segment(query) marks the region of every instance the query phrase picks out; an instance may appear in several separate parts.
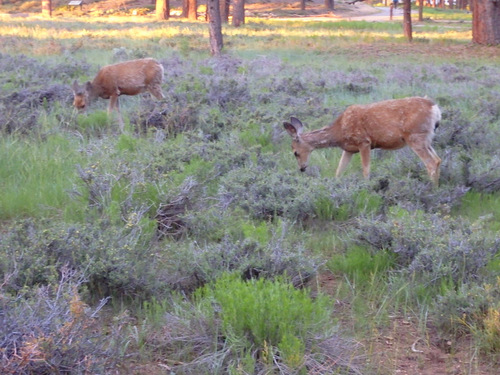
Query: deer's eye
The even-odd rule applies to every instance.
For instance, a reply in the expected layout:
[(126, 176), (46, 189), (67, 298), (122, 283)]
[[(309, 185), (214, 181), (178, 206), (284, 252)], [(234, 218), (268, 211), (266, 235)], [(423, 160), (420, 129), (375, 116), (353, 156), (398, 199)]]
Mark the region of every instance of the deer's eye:
[(298, 152), (296, 151), (295, 150), (294, 155), (297, 159), (299, 156), (300, 156)]

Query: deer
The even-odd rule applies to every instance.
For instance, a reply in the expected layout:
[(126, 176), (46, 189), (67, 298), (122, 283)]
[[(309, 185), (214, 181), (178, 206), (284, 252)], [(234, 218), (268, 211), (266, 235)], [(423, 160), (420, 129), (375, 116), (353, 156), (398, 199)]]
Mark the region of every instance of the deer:
[(123, 133), (123, 122), (120, 111), (118, 98), (122, 95), (128, 95), (133, 96), (147, 91), (158, 100), (165, 99), (161, 88), (164, 72), (163, 66), (156, 60), (152, 58), (145, 58), (143, 59), (132, 60), (102, 67), (98, 72), (92, 82), (89, 81), (80, 86), (75, 79), (72, 86), (74, 97), (73, 106), (79, 110), (83, 110), (87, 108), (92, 101), (99, 97), (105, 99), (109, 99), (108, 114), (115, 110), (117, 110), (120, 129)]
[(426, 97), (407, 97), (409, 98), (387, 100), (364, 105), (352, 105), (339, 115), (330, 126), (304, 133), (304, 127), (301, 121), (295, 117), (291, 117), (290, 122), (283, 123), (285, 129), (292, 139), (292, 150), (302, 173), (306, 170), (311, 152), (316, 149), (331, 147), (340, 147), (343, 151), (336, 172), (336, 178), (344, 172), (352, 157), (356, 153), (360, 153), (364, 179), (370, 179), (370, 154), (372, 149), (395, 150), (409, 146), (425, 165), (428, 175), (434, 186), (438, 185), (439, 181), (441, 160), (431, 145), (435, 132), (441, 120), (441, 112), (437, 104)]

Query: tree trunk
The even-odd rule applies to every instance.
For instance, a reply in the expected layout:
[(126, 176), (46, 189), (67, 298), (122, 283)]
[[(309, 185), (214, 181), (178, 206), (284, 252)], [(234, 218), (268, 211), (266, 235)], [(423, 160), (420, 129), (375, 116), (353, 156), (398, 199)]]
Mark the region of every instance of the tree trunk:
[(168, 20), (169, 18), (170, 11), (169, 4), (169, 0), (156, 0), (156, 18), (159, 20)]
[(221, 22), (224, 23), (228, 23), (229, 18), (230, 0), (219, 0), (220, 12)]
[(52, 0), (42, 0), (42, 15), (45, 16), (51, 17), (52, 15)]
[(404, 0), (404, 8), (403, 6), (404, 17), (403, 21), (404, 27), (404, 34), (408, 41), (411, 42), (412, 40), (412, 31), (411, 10), (411, 0)]
[(421, 22), (423, 21), (423, 10), (424, 0), (420, 0), (419, 3), (419, 4), (418, 21)]
[(334, 0), (325, 0), (325, 8), (328, 10), (334, 10)]
[(473, 42), (478, 44), (491, 45), (496, 45), (500, 44), (500, 1), (486, 0), (473, 0), (473, 23), (472, 28)]
[(188, 17), (189, 9), (189, 0), (182, 0), (182, 16), (183, 18), (187, 18)]
[(217, 57), (221, 55), (221, 53), (223, 46), (222, 30), (219, 4), (219, 0), (207, 0), (207, 10), (209, 17), (209, 33), (211, 53), (212, 55)]
[(198, 5), (197, 0), (189, 0), (188, 3), (188, 19), (192, 21), (196, 21), (197, 19), (197, 11)]
[(238, 27), (243, 24), (245, 23), (245, 0), (234, 0), (233, 3), (233, 7), (232, 24), (233, 26)]
[(301, 10), (305, 10), (306, 8), (306, 0), (302, 0), (300, 1), (301, 9)]

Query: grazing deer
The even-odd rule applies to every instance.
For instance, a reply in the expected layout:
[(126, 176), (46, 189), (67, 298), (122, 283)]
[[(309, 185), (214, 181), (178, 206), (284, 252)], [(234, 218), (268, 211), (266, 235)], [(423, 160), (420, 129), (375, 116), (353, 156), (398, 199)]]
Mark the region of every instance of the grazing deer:
[(106, 66), (101, 68), (92, 82), (88, 82), (81, 86), (75, 80), (72, 87), (74, 95), (73, 105), (78, 109), (82, 110), (88, 107), (91, 101), (98, 97), (105, 99), (110, 99), (108, 110), (109, 114), (113, 109), (117, 110), (120, 128), (123, 133), (123, 121), (120, 112), (118, 98), (121, 95), (136, 95), (148, 91), (159, 100), (164, 98), (161, 88), (164, 71), (163, 67), (157, 60), (150, 58), (133, 60)]
[(369, 179), (370, 169), (370, 150), (377, 148), (388, 150), (393, 150), (401, 148), (407, 145), (418, 155), (425, 165), (430, 178), (434, 185), (438, 185), (441, 161), (431, 145), (435, 130), (438, 126), (441, 119), (441, 112), (438, 106), (432, 101), (426, 98), (418, 97), (411, 97), (402, 99), (388, 100), (366, 105), (351, 105), (329, 126), (303, 134), (303, 123), (293, 116), (290, 122), (284, 122), (285, 129), (292, 138), (292, 149), (297, 160), (301, 171), (306, 171), (310, 154), (315, 148), (340, 147), (343, 151), (336, 173), (337, 178), (345, 170), (353, 154), (360, 152), (364, 177)]

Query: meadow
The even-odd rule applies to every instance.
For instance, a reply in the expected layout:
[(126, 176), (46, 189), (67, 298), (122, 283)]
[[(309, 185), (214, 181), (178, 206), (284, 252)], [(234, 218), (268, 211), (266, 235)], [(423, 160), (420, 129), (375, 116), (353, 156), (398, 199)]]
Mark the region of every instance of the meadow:
[[(53, 18), (0, 16), (0, 366), (5, 374), (396, 374), (491, 374), (498, 362), (500, 347), (500, 49), (471, 44), (470, 13), (429, 10), (423, 23), (414, 25), (414, 43), (406, 43), (399, 22), (311, 22), (248, 18), (244, 27), (223, 26), (224, 48), (221, 59), (209, 56), (208, 24), (174, 19), (162, 23), (149, 16), (65, 17)], [(296, 115), (310, 130), (329, 125), (348, 105), (409, 96), (429, 96), (440, 106), (443, 116), (433, 144), (442, 161), (440, 186), (433, 187), (420, 160), (407, 148), (396, 151), (373, 150), (371, 180), (363, 179), (358, 155), (341, 178), (333, 176), (342, 152), (338, 149), (315, 150), (305, 173), (299, 172), (283, 122)], [(107, 101), (98, 99), (85, 114), (73, 110), (71, 84), (92, 79), (100, 67), (110, 63), (152, 56), (164, 65), (163, 102), (144, 95), (119, 99), (126, 130), (121, 134), (115, 116), (106, 114)]]

